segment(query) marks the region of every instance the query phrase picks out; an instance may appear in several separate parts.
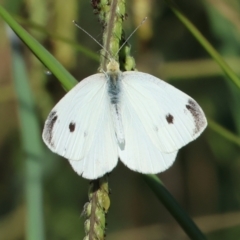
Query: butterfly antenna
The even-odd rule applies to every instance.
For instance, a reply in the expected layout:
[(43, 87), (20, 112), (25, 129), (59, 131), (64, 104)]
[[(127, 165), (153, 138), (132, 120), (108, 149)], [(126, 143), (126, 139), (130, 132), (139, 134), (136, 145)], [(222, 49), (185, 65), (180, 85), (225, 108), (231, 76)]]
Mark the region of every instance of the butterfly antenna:
[(111, 55), (104, 46), (91, 35), (84, 29), (74, 20), (72, 21), (75, 25), (75, 26), (81, 30), (86, 34), (93, 40), (104, 50), (105, 50), (108, 55), (111, 56)]
[(144, 24), (147, 19), (147, 17), (145, 17), (142, 21), (136, 28), (128, 37), (121, 46), (115, 56), (116, 56), (127, 42), (138, 29)]

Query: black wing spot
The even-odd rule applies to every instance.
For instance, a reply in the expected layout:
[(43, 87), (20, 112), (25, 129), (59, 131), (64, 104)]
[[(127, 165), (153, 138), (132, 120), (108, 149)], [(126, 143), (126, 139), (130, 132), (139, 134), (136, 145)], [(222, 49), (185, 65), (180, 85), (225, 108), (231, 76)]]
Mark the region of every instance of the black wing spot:
[(204, 116), (200, 108), (196, 102), (191, 99), (190, 100), (189, 98), (188, 103), (186, 106), (187, 110), (192, 114), (195, 124), (194, 134), (197, 134), (205, 125), (205, 120), (203, 116)]
[(69, 124), (69, 128), (70, 132), (74, 132), (76, 124), (72, 122)]
[(44, 136), (46, 140), (52, 147), (54, 146), (54, 142), (52, 141), (53, 133), (53, 129), (58, 117), (56, 114), (58, 113), (55, 111), (54, 111), (50, 113), (46, 122), (45, 127), (45, 132)]
[(169, 115), (166, 115), (166, 119), (169, 124), (173, 124), (174, 122), (173, 123), (174, 118), (171, 114), (167, 114)]

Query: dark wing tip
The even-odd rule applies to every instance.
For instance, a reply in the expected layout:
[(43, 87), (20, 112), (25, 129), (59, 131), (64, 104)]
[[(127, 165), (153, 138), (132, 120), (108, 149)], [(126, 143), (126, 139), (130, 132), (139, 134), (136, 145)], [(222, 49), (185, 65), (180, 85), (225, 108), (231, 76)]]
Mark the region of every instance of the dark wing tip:
[(45, 123), (44, 129), (43, 132), (43, 137), (46, 142), (47, 143), (51, 146), (53, 147), (54, 145), (53, 138), (52, 140), (53, 136), (53, 129), (56, 122), (58, 118), (57, 113), (56, 111), (51, 111)]
[(195, 135), (202, 132), (206, 126), (207, 124), (206, 118), (202, 110), (198, 104), (192, 99), (189, 99), (187, 105), (186, 103), (186, 108), (191, 114), (194, 120), (195, 124), (194, 135)]

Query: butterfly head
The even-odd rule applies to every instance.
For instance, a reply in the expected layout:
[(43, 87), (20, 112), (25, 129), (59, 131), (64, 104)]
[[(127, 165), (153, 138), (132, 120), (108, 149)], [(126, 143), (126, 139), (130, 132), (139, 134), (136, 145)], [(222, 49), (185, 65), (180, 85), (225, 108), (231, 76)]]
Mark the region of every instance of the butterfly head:
[(107, 66), (107, 72), (112, 74), (117, 73), (120, 71), (119, 67), (119, 63), (115, 60), (112, 58), (111, 57), (110, 61)]

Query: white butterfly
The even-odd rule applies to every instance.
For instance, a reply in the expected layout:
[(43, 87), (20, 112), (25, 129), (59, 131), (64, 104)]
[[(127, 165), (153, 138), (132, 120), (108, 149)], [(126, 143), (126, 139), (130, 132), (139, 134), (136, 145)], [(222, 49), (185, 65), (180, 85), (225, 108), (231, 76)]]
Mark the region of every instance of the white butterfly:
[(68, 159), (74, 170), (85, 178), (90, 179), (96, 179), (109, 172), (116, 166), (119, 158), (130, 169), (143, 173), (159, 173), (170, 167), (174, 161), (179, 149), (199, 136), (207, 125), (207, 121), (201, 108), (191, 97), (165, 82), (147, 73), (132, 71), (121, 72), (117, 61), (111, 60), (105, 73), (100, 73), (89, 76), (79, 83), (60, 100), (50, 113), (45, 123), (43, 134), (43, 140), (52, 151)]

